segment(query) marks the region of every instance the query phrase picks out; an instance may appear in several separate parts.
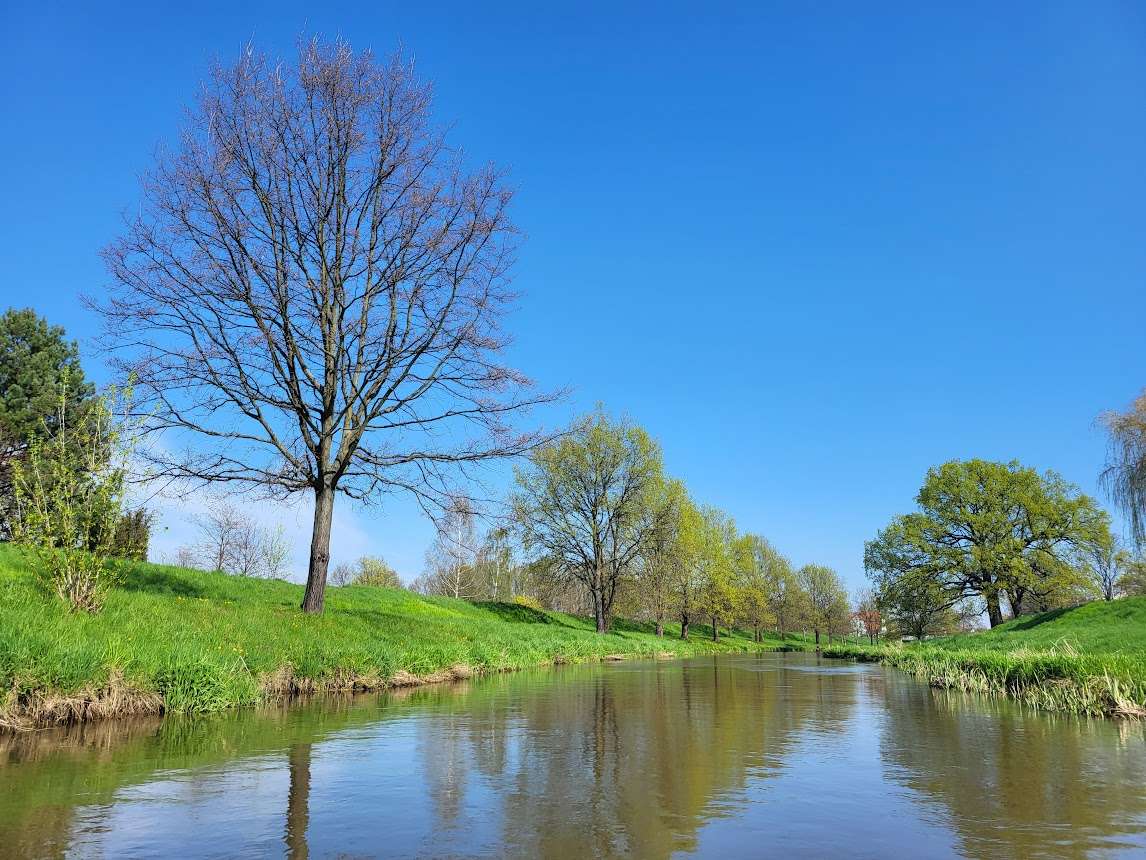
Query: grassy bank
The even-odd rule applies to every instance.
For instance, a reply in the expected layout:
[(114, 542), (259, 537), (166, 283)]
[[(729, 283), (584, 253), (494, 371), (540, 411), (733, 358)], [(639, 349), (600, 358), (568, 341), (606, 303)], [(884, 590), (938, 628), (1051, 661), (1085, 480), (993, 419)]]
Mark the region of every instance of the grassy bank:
[(781, 647), (777, 639), (758, 645), (737, 631), (713, 644), (700, 627), (686, 643), (671, 626), (662, 639), (647, 625), (618, 621), (610, 634), (597, 636), (590, 620), (516, 605), (422, 597), (403, 590), (355, 586), (329, 589), (325, 614), (312, 618), (297, 610), (303, 592), (300, 585), (146, 564), (134, 565), (99, 615), (72, 614), (40, 588), (15, 547), (0, 546), (0, 727), (13, 728), (88, 720), (117, 715), (215, 711), (306, 692), (381, 689), (541, 665), (603, 659), (612, 656), (654, 657)]
[(996, 696), (1006, 696), (1037, 708), (1090, 715), (1140, 718), (1146, 716), (1146, 598), (1131, 598), (1108, 603), (1102, 602), (1020, 618), (988, 631), (915, 644), (871, 647), (835, 646), (824, 649), (827, 656), (880, 661), (911, 673), (937, 687)]

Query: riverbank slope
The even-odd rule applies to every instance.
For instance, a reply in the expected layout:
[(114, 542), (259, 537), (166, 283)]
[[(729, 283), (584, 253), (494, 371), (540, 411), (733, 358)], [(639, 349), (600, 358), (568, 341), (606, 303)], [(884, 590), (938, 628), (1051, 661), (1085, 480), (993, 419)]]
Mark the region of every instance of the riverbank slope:
[(823, 651), (826, 656), (880, 661), (915, 674), (933, 686), (989, 695), (1007, 696), (1038, 708), (1097, 716), (1146, 718), (1146, 596), (1109, 602), (1097, 601), (1082, 606), (1017, 618), (991, 630), (914, 644), (870, 647), (830, 646)]
[(656, 637), (652, 626), (618, 620), (610, 634), (596, 635), (591, 620), (505, 603), (478, 603), (419, 595), (403, 590), (354, 585), (329, 589), (325, 614), (310, 617), (299, 611), (302, 585), (141, 563), (132, 565), (99, 615), (72, 614), (38, 584), (15, 546), (0, 545), (0, 728), (11, 729), (89, 720), (118, 715), (216, 711), (306, 692), (368, 690), (456, 679), (478, 674), (615, 657), (687, 656), (715, 652), (776, 649), (784, 644), (772, 638), (759, 645), (737, 630), (712, 643), (705, 627), (697, 627), (687, 642), (679, 640), (679, 627), (669, 626), (664, 637)]

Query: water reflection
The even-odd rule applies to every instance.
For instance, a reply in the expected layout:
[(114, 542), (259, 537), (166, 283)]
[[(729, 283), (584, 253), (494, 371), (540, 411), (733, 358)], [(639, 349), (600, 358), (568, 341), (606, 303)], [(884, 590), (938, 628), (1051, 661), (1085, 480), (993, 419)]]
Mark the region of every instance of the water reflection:
[(1058, 719), (933, 691), (901, 675), (797, 654), (581, 667), (494, 677), (458, 686), (197, 719), (98, 724), (61, 732), (0, 738), (0, 854), (7, 856), (126, 856), (172, 853), (181, 856), (375, 856), (668, 857), (677, 854), (819, 856), (1078, 856), (1146, 850), (1146, 751), (1141, 727)]
[(1141, 726), (1031, 713), (1010, 702), (977, 700), (944, 691), (924, 690), (901, 676), (892, 676), (886, 686), (884, 731), (879, 746), (888, 777), (919, 792), (946, 813), (948, 823), (958, 835), (961, 854), (972, 857), (1025, 856), (1086, 856), (1097, 852), (1146, 846), (1146, 753)]

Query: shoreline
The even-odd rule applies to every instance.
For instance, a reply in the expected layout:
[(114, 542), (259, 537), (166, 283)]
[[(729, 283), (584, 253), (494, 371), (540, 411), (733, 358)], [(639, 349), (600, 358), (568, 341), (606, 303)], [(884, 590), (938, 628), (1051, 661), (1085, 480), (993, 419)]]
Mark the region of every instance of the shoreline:
[(1053, 651), (978, 652), (923, 645), (904, 647), (881, 645), (872, 646), (832, 645), (821, 650), (824, 657), (885, 664), (911, 675), (933, 687), (994, 698), (1006, 698), (1042, 711), (1064, 713), (1097, 718), (1139, 720), (1146, 718), (1146, 679), (1133, 677), (1116, 667), (1118, 655), (1091, 656)]
[(170, 708), (161, 692), (141, 689), (125, 679), (121, 671), (113, 669), (106, 684), (69, 693), (43, 689), (18, 694), (18, 680), (0, 707), (0, 734), (12, 734), (141, 716), (163, 717), (169, 714), (222, 713), (273, 703), (287, 703), (315, 695), (373, 693), (443, 684), (521, 671), (596, 662), (605, 663), (635, 660), (680, 660), (715, 654), (794, 652), (805, 650), (788, 644), (772, 643), (721, 642), (717, 644), (705, 639), (705, 645), (684, 653), (670, 651), (650, 652), (645, 650), (581, 656), (560, 655), (534, 664), (478, 667), (457, 664), (420, 674), (401, 668), (388, 677), (346, 671), (324, 679), (297, 676), (289, 665), (259, 678), (260, 695), (219, 708)]

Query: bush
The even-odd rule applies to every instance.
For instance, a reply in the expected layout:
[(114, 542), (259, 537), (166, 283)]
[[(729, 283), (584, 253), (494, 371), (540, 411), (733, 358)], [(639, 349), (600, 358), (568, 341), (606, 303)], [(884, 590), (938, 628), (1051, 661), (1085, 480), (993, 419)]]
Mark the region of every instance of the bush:
[(515, 595), (513, 599), (513, 603), (541, 612), (541, 611), (545, 611), (539, 600), (533, 597), (524, 595)]
[(15, 508), (14, 539), (25, 546), (29, 564), (41, 580), (74, 610), (97, 612), (102, 607), (106, 593), (119, 573), (111, 557), (123, 511), (125, 450), (121, 447), (121, 428), (114, 422), (107, 397), (94, 398), (81, 412), (64, 413), (69, 401), (66, 384), (60, 387), (58, 428), (48, 441), (32, 440), (24, 461), (17, 463), (14, 472)]

